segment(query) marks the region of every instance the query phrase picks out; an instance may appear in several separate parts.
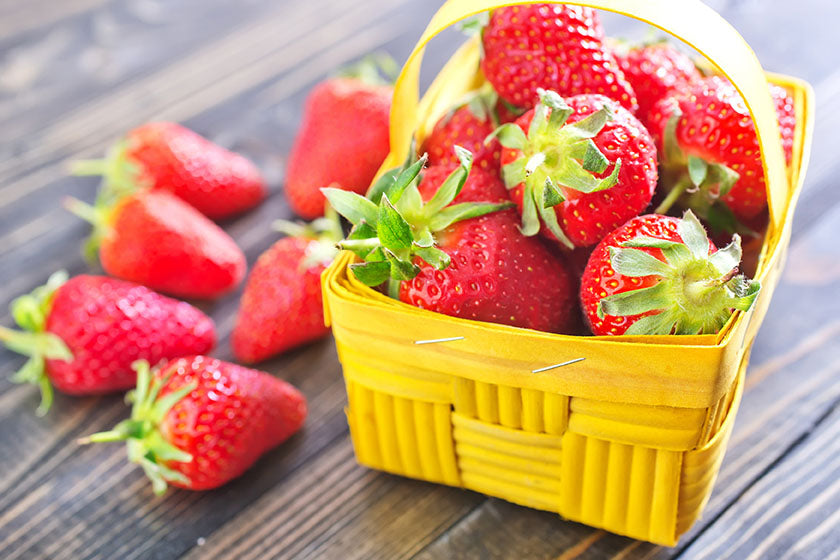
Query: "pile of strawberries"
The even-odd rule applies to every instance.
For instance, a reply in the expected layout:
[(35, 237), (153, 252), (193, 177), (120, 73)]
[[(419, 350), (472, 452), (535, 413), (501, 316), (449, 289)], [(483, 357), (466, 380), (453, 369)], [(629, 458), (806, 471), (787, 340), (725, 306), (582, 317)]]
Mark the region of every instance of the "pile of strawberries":
[[(760, 286), (742, 275), (742, 234), (759, 246), (767, 218), (764, 177), (754, 125), (737, 91), (723, 77), (702, 75), (689, 57), (665, 42), (631, 46), (607, 40), (595, 10), (555, 3), (500, 8), (483, 19), (481, 70), (487, 82), (444, 115), (405, 165), (388, 171), (370, 185), (389, 148), (388, 126), (392, 87), (362, 65), (361, 76), (330, 78), (312, 90), (288, 164), (285, 193), (292, 209), (312, 223), (275, 222), (275, 228), (287, 234), (258, 258), (247, 279), (231, 341), (236, 359), (249, 365), (325, 335), (319, 276), (341, 248), (356, 253), (355, 277), (410, 305), (453, 316), (556, 333), (608, 335), (674, 335), (718, 332), (734, 310), (749, 310)], [(214, 488), (241, 474), (265, 452), (301, 428), (307, 411), (304, 397), (292, 386), (266, 373), (206, 356), (217, 342), (213, 321), (193, 305), (167, 296), (211, 301), (233, 291), (245, 278), (247, 259), (231, 237), (216, 223), (254, 207), (268, 195), (264, 179), (252, 162), (172, 123), (150, 123), (130, 131), (104, 160), (78, 162), (75, 174), (104, 177), (94, 205), (68, 199), (67, 208), (95, 226), (85, 252), (98, 259), (107, 276), (54, 274), (45, 285), (12, 302), (12, 313), (21, 331), (0, 327), (0, 342), (29, 357), (14, 379), (39, 385), (42, 393), (41, 414), (51, 405), (53, 386), (66, 394), (88, 395), (131, 389), (132, 417), (84, 441), (127, 441), (128, 457), (143, 468), (159, 493), (169, 484), (192, 489)], [(795, 122), (791, 98), (784, 89), (771, 85), (786, 153), (789, 159)], [(335, 212), (351, 223), (347, 236)]]
[[(365, 197), (330, 188), (323, 189), (334, 208), (354, 225), (340, 247), (355, 252), (359, 260), (351, 266), (358, 279), (412, 305), (453, 316), (557, 333), (608, 335), (666, 335), (718, 333), (734, 310), (749, 310), (760, 286), (743, 275), (741, 236), (748, 236), (757, 249), (767, 218), (765, 181), (754, 124), (739, 94), (725, 78), (704, 75), (687, 55), (665, 42), (629, 46), (606, 38), (595, 9), (559, 4), (534, 4), (497, 9), (482, 19), (480, 69), (487, 83), (443, 115), (417, 150), (420, 158), (385, 174)], [(791, 97), (783, 88), (767, 85), (776, 103), (784, 147), (789, 159), (795, 122)]]

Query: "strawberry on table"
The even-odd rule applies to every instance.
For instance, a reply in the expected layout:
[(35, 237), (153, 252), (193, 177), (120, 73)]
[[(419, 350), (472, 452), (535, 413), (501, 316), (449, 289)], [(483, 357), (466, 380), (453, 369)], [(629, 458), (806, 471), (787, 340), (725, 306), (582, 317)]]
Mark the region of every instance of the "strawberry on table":
[(29, 382), (39, 385), (43, 397), (38, 413), (45, 414), (52, 400), (52, 386), (67, 394), (82, 395), (98, 394), (127, 389), (136, 384), (136, 374), (130, 365), (136, 360), (145, 359), (155, 363), (185, 355), (208, 352), (215, 344), (215, 330), (212, 320), (193, 306), (158, 294), (141, 285), (101, 276), (81, 275), (68, 280), (65, 272), (58, 272), (51, 276), (47, 284), (13, 301), (11, 308), (13, 316), (23, 332), (0, 327), (0, 340), (13, 350), (30, 357), (13, 379), (18, 382)]
[(691, 212), (687, 211), (682, 219), (654, 214), (636, 217), (607, 236), (595, 249), (590, 258), (581, 281), (581, 299), (586, 319), (595, 335), (623, 335), (714, 334), (722, 328), (734, 310), (749, 311), (760, 289), (759, 283), (738, 274), (741, 252), (740, 239), (736, 234), (730, 244), (719, 250), (711, 242), (701, 224)]
[(498, 173), (500, 164), (501, 146), (497, 140), (493, 139), (485, 145), (485, 139), (495, 130), (499, 123), (495, 108), (497, 97), (493, 92), (475, 92), (469, 100), (446, 113), (436, 124), (434, 128), (424, 141), (419, 153), (429, 153), (429, 165), (458, 165), (458, 160), (453, 147), (458, 145), (474, 154), (473, 168)]
[(348, 239), (338, 245), (354, 251), (363, 261), (351, 266), (357, 278), (365, 284), (376, 286), (386, 282), (392, 296), (412, 305), (452, 316), (554, 332), (567, 332), (574, 325), (575, 305), (570, 278), (562, 263), (538, 239), (523, 237), (518, 228), (518, 221), (499, 178), (478, 168), (471, 171), (470, 153), (457, 147), (461, 162), (458, 167), (432, 167), (426, 171), (418, 187), (414, 181), (424, 161), (420, 160), (397, 177), (376, 204), (359, 196), (328, 189), (324, 190), (332, 205), (355, 225)]
[(290, 153), (287, 167), (285, 192), (291, 207), (301, 217), (310, 220), (324, 215), (326, 202), (320, 189), (324, 187), (338, 188), (361, 194), (365, 192), (389, 151), (389, 118), (393, 87), (377, 78), (377, 71), (364, 60), (358, 69), (347, 76), (331, 78), (317, 85), (307, 97), (301, 125)]
[(630, 46), (620, 43), (614, 48), (613, 52), (624, 75), (633, 88), (637, 98), (639, 107), (636, 114), (641, 122), (648, 127), (648, 115), (655, 103), (664, 98), (689, 87), (694, 82), (703, 78), (690, 57), (665, 40), (641, 45)]
[(540, 103), (514, 123), (502, 125), (495, 133), (504, 147), (502, 155), (502, 174), (522, 217), (522, 230), (525, 235), (534, 235), (542, 228), (545, 235), (556, 240), (569, 249), (594, 245), (616, 227), (642, 212), (650, 202), (657, 184), (657, 158), (653, 141), (647, 131), (631, 113), (612, 100), (600, 95), (586, 94), (564, 99), (554, 92), (542, 90)]
[(564, 96), (586, 93), (598, 93), (614, 99), (634, 113), (638, 106), (634, 92), (608, 47), (604, 43), (605, 37), (598, 13), (590, 8), (560, 4), (528, 4), (494, 9), (482, 34), (483, 55), (480, 66), (488, 80), (503, 99), (517, 107), (531, 107), (539, 100), (538, 89), (550, 89)]
[(133, 402), (131, 418), (119, 423), (111, 431), (98, 433), (83, 439), (79, 443), (126, 441), (129, 460), (139, 464), (151, 480), (156, 494), (164, 493), (168, 484), (192, 490), (205, 490), (215, 488), (241, 475), (264, 453), (280, 444), (300, 429), (307, 413), (305, 398), (293, 386), (266, 373), (208, 357), (199, 355), (180, 358), (152, 371), (146, 361), (136, 361), (137, 389), (129, 394)]
[[(749, 221), (765, 211), (767, 205), (765, 180), (758, 140), (753, 121), (740, 95), (732, 84), (723, 77), (713, 76), (697, 81), (687, 90), (657, 103), (650, 114), (651, 130), (660, 149), (663, 177), (668, 179), (669, 193), (656, 212), (665, 213), (677, 200), (683, 208), (690, 208), (699, 216), (707, 220), (715, 229), (734, 230), (737, 220)], [(769, 88), (775, 103), (785, 155), (789, 163), (792, 156), (793, 137), (796, 123), (792, 97), (784, 88), (771, 84)]]
[(211, 219), (222, 219), (242, 212), (258, 204), (266, 195), (266, 185), (261, 173), (251, 161), (214, 143), (178, 124), (170, 122), (152, 122), (133, 129), (113, 148), (110, 156), (103, 160), (82, 161), (75, 164), (74, 173), (78, 175), (102, 175), (104, 179), (101, 197), (106, 200), (143, 188), (159, 189), (171, 192)]
[(324, 322), (320, 277), (337, 252), (335, 245), (343, 236), (337, 217), (320, 218), (308, 226), (281, 221), (275, 222), (275, 227), (290, 235), (278, 241), (259, 257), (250, 273), (241, 301), (232, 337), (233, 353), (239, 361), (247, 363), (258, 362), (296, 346), (325, 336), (329, 331)]
[(230, 236), (218, 226), (181, 199), (164, 190), (141, 190), (125, 196), (111, 204), (93, 207), (74, 199), (68, 199), (68, 209), (94, 225), (94, 231), (85, 249), (90, 257), (98, 250), (103, 269), (109, 274), (125, 280), (136, 282), (158, 291), (185, 298), (210, 299), (218, 297), (234, 289), (244, 277), (246, 266), (245, 256)]

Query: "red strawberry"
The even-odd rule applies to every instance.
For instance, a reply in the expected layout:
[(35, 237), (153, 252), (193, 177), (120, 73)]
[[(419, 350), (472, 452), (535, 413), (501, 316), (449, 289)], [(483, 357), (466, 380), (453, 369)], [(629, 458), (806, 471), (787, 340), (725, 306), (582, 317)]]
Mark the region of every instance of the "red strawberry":
[(613, 229), (644, 210), (651, 200), (657, 181), (657, 160), (653, 140), (642, 125), (630, 112), (606, 97), (591, 94), (575, 96), (564, 100), (554, 93), (543, 91), (541, 103), (513, 124), (502, 125), (496, 132), (505, 149), (502, 154), (503, 176), (522, 215), (523, 231), (527, 236), (536, 234), (542, 222), (546, 236), (555, 238), (568, 248), (594, 245)]
[(142, 190), (122, 198), (111, 206), (92, 207), (71, 199), (68, 205), (69, 209), (94, 224), (94, 233), (88, 246), (89, 252), (98, 248), (102, 266), (107, 273), (116, 277), (140, 283), (158, 291), (186, 298), (216, 298), (232, 290), (243, 278), (246, 266), (244, 254), (230, 237), (219, 227), (186, 203), (168, 192), (160, 190)]
[(685, 89), (702, 77), (691, 58), (667, 42), (663, 41), (629, 48), (619, 44), (613, 51), (620, 67), (636, 95), (639, 107), (636, 113), (642, 123), (648, 127), (648, 114), (655, 103), (663, 98)]
[(736, 275), (741, 258), (740, 238), (736, 235), (728, 246), (717, 251), (696, 217), (688, 210), (682, 219), (653, 214), (634, 218), (607, 236), (593, 251), (581, 280), (581, 300), (587, 321), (595, 335), (716, 334), (726, 322), (734, 309), (747, 311), (751, 306), (760, 288), (759, 283)]
[(78, 162), (75, 167), (75, 173), (81, 175), (103, 175), (105, 179), (102, 195), (105, 201), (142, 188), (168, 190), (211, 219), (222, 219), (242, 212), (258, 204), (266, 195), (266, 185), (259, 171), (251, 161), (216, 144), (179, 124), (168, 122), (155, 122), (146, 124), (131, 130), (112, 152), (108, 159)]
[(289, 156), (286, 178), (286, 195), (293, 210), (306, 219), (313, 219), (324, 215), (325, 201), (320, 189), (324, 187), (338, 188), (364, 194), (389, 151), (389, 113), (393, 90), (391, 86), (375, 85), (353, 78), (332, 78), (316, 86), (307, 99), (301, 126)]
[(250, 274), (241, 300), (236, 324), (232, 336), (233, 353), (238, 360), (247, 363), (258, 362), (300, 344), (320, 338), (330, 332), (324, 323), (320, 275), (336, 254), (335, 244), (342, 236), (340, 226), (335, 220), (334, 225), (316, 224), (322, 231), (293, 224), (282, 223), (284, 230), (292, 236), (280, 240), (259, 257)]
[[(519, 231), (515, 212), (507, 208), (505, 188), (496, 176), (478, 169), (470, 171), (470, 159), (459, 147), (462, 165), (450, 173), (450, 167), (433, 167), (426, 171), (419, 188), (409, 184), (403, 193), (393, 190), (383, 195), (376, 216), (369, 200), (366, 219), (328, 193), (335, 207), (356, 224), (355, 235), (340, 245), (357, 252), (366, 261), (353, 266), (357, 278), (372, 286), (388, 280), (391, 294), (409, 304), (453, 316), (554, 332), (565, 332), (573, 327), (575, 315), (570, 277), (564, 267), (539, 240), (524, 237)], [(363, 232), (373, 223), (376, 231)]]
[(42, 399), (39, 413), (46, 412), (52, 400), (52, 384), (62, 392), (77, 395), (88, 395), (127, 389), (135, 385), (136, 375), (130, 366), (135, 360), (144, 359), (154, 362), (210, 350), (216, 341), (213, 321), (191, 305), (162, 296), (141, 285), (105, 277), (81, 275), (68, 280), (65, 272), (52, 275), (47, 284), (12, 302), (12, 313), (20, 327), (30, 332), (13, 331), (0, 326), (0, 340), (13, 350), (31, 356), (16, 376), (15, 381), (36, 383), (41, 387)]
[(95, 434), (79, 442), (83, 443), (126, 440), (129, 460), (140, 464), (150, 479), (157, 494), (163, 494), (168, 484), (193, 490), (213, 489), (241, 475), (264, 453), (283, 442), (300, 429), (306, 416), (305, 398), (291, 385), (266, 373), (203, 356), (192, 356), (178, 359), (151, 373), (147, 362), (137, 362), (137, 389), (132, 393), (133, 405), (131, 418), (120, 423), (112, 431)]
[(637, 110), (637, 101), (632, 87), (625, 78), (613, 55), (604, 43), (604, 32), (597, 12), (593, 9), (559, 4), (532, 4), (506, 7), (494, 10), (482, 34), (483, 54), (481, 66), (488, 80), (503, 99), (516, 106), (531, 107), (539, 100), (538, 88), (550, 89), (564, 96), (586, 93), (598, 93), (616, 100), (631, 111)]
[[(688, 207), (715, 225), (721, 220), (721, 212), (731, 211), (738, 220), (750, 220), (765, 210), (767, 204), (765, 182), (758, 141), (752, 119), (740, 95), (731, 83), (723, 77), (713, 76), (696, 82), (684, 92), (657, 102), (650, 114), (651, 130), (660, 148), (664, 176), (670, 177), (670, 194), (656, 210), (662, 214), (687, 191), (695, 191), (680, 200), (681, 206)], [(777, 85), (770, 85), (771, 94), (775, 100), (785, 154), (789, 162), (791, 157), (795, 120), (793, 101), (787, 91)]]
[(421, 147), (420, 152), (429, 154), (430, 165), (458, 165), (458, 160), (453, 147), (458, 145), (472, 152), (474, 156), (473, 168), (498, 173), (501, 151), (501, 146), (497, 140), (493, 139), (485, 145), (484, 141), (495, 129), (498, 124), (493, 105), (487, 97), (478, 94), (467, 103), (451, 111), (439, 120)]

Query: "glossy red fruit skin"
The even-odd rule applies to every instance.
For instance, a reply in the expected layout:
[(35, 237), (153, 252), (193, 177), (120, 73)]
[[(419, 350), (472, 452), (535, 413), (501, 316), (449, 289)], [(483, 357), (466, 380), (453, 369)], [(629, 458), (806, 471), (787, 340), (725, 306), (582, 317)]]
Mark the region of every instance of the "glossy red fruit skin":
[(231, 291), (244, 277), (246, 266), (245, 256), (229, 235), (194, 208), (167, 191), (143, 190), (127, 196), (118, 202), (111, 211), (108, 218), (109, 229), (101, 241), (100, 258), (103, 268), (108, 274), (145, 285), (157, 291), (185, 298), (212, 299)]
[[(677, 106), (682, 114), (676, 126), (677, 143), (685, 154), (699, 157), (711, 163), (722, 163), (739, 173), (740, 177), (733, 187), (722, 199), (740, 220), (750, 220), (765, 210), (767, 205), (765, 180), (758, 141), (753, 121), (740, 95), (731, 83), (723, 77), (713, 76), (696, 82), (684, 93), (659, 101), (650, 112), (650, 129), (659, 148), (663, 150), (663, 135), (669, 119)], [(786, 161), (790, 164), (795, 128), (795, 111), (792, 98), (784, 88), (771, 84), (770, 90), (775, 103)]]
[[(575, 327), (576, 305), (572, 280), (562, 261), (557, 258), (536, 238), (523, 236), (518, 229), (519, 220), (515, 211), (511, 209), (459, 222), (436, 235), (440, 248), (449, 254), (452, 263), (444, 271), (438, 271), (420, 259), (415, 261), (422, 269), (414, 279), (400, 283), (400, 301), (422, 308), (457, 317), (552, 332), (571, 332)], [(505, 188), (498, 177), (473, 169), (455, 203), (480, 201), (495, 202), (506, 200)], [(448, 173), (446, 168), (434, 167), (426, 171), (420, 186), (421, 195), (427, 200)]]
[[(656, 310), (632, 316), (614, 316), (606, 315), (603, 319), (598, 317), (597, 311), (600, 300), (610, 295), (651, 286), (657, 283), (657, 278), (653, 276), (641, 277), (628, 277), (617, 273), (612, 267), (609, 249), (641, 235), (677, 242), (683, 242), (677, 230), (680, 219), (673, 217), (651, 214), (634, 218), (605, 237), (592, 252), (581, 279), (580, 296), (585, 318), (594, 335), (623, 335), (631, 325), (643, 317), (656, 313)], [(664, 261), (664, 257), (660, 249), (650, 248), (640, 248), (644, 251)], [(716, 250), (714, 244), (710, 242), (711, 251)]]
[(102, 276), (80, 275), (69, 280), (54, 292), (45, 330), (61, 338), (73, 354), (73, 361), (46, 360), (46, 372), (53, 385), (64, 393), (78, 395), (100, 394), (132, 388), (136, 383), (136, 373), (130, 366), (136, 360), (143, 359), (155, 363), (185, 355), (209, 352), (215, 344), (215, 328), (212, 320), (194, 306), (158, 294), (141, 285)]
[(126, 138), (126, 159), (135, 164), (140, 174), (140, 181), (156, 189), (168, 190), (211, 219), (222, 219), (242, 212), (256, 205), (265, 198), (267, 192), (265, 182), (258, 168), (244, 156), (230, 151), (175, 123), (167, 122), (156, 122), (143, 125), (130, 131)]
[(246, 363), (255, 363), (303, 343), (321, 338), (330, 331), (324, 323), (320, 276), (326, 265), (322, 262), (306, 265), (307, 255), (319, 244), (317, 240), (293, 237), (287, 237), (278, 241), (259, 257), (250, 274), (241, 300), (237, 321), (232, 334), (232, 347), (237, 360)]
[(429, 165), (458, 165), (458, 159), (453, 146), (458, 145), (470, 151), (473, 155), (473, 169), (479, 169), (498, 174), (501, 154), (501, 144), (495, 139), (485, 146), (484, 141), (495, 129), (492, 121), (488, 118), (482, 119), (473, 112), (469, 106), (463, 106), (438, 121), (431, 133), (425, 140), (420, 151), (429, 155)]
[(643, 125), (648, 126), (648, 114), (657, 101), (676, 92), (682, 91), (703, 77), (690, 57), (667, 42), (661, 42), (625, 50), (615, 49), (614, 54), (622, 71), (635, 92), (639, 107), (636, 114)]
[[(605, 171), (597, 177), (607, 177), (613, 170), (615, 161), (620, 158), (622, 162), (617, 184), (607, 190), (586, 194), (570, 189), (562, 189), (567, 200), (555, 206), (559, 224), (575, 247), (585, 247), (594, 245), (615, 228), (644, 211), (650, 202), (656, 187), (658, 175), (657, 155), (653, 140), (642, 124), (629, 112), (614, 101), (598, 95), (587, 94), (566, 98), (566, 102), (575, 110), (566, 123), (574, 123), (601, 109), (605, 105), (610, 107), (613, 117), (593, 140), (596, 145), (611, 163)], [(523, 207), (524, 184), (520, 184), (510, 191), (512, 200), (517, 204), (521, 214)], [(518, 150), (503, 148), (502, 165), (512, 162), (521, 154)], [(517, 120), (517, 124), (526, 132), (535, 112), (530, 111)], [(541, 231), (547, 238), (556, 239), (544, 226)]]
[(289, 156), (285, 191), (291, 207), (297, 214), (306, 219), (313, 219), (324, 215), (325, 199), (319, 189), (326, 187), (336, 187), (362, 194), (366, 192), (375, 174), (389, 151), (389, 115), (393, 89), (389, 86), (371, 85), (355, 78), (337, 78), (324, 81), (315, 87), (307, 99), (300, 128)]
[(194, 457), (191, 462), (166, 462), (167, 466), (185, 475), (190, 480), (189, 485), (170, 480), (173, 485), (194, 490), (205, 490), (217, 487), (242, 474), (265, 452), (283, 442), (300, 429), (307, 414), (306, 401), (302, 394), (291, 385), (266, 373), (204, 356), (189, 356), (174, 361), (154, 374), (160, 380), (172, 375), (159, 394), (163, 396), (193, 382), (198, 386), (170, 409), (159, 426), (160, 432), (165, 440)]
[(550, 89), (564, 97), (584, 93), (599, 93), (615, 99), (633, 113), (638, 106), (632, 87), (625, 78), (612, 53), (604, 44), (604, 33), (597, 12), (589, 8), (559, 4), (534, 4), (507, 7), (494, 10), (482, 34), (483, 54), (481, 65), (485, 75), (503, 99), (518, 107), (533, 107), (538, 100), (537, 88)]

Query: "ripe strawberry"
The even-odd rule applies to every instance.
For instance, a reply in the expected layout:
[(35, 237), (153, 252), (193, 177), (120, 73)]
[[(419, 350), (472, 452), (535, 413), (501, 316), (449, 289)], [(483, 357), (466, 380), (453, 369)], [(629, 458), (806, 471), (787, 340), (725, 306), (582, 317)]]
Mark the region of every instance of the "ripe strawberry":
[(710, 334), (717, 333), (727, 321), (734, 309), (746, 311), (752, 306), (760, 288), (759, 283), (736, 275), (741, 258), (740, 236), (734, 235), (732, 242), (723, 249), (717, 250), (694, 215), (688, 210), (682, 219), (653, 214), (634, 218), (604, 238), (591, 255), (581, 282), (581, 300), (586, 318), (594, 335)]
[(29, 332), (14, 331), (0, 326), (0, 340), (13, 350), (28, 355), (29, 359), (13, 379), (18, 382), (30, 382), (40, 386), (43, 398), (38, 413), (45, 414), (52, 401), (52, 385), (67, 394), (88, 395), (127, 389), (135, 385), (136, 375), (130, 366), (135, 360), (144, 359), (157, 362), (199, 352), (208, 352), (215, 344), (215, 332), (212, 320), (192, 305), (162, 296), (141, 285), (100, 276), (81, 275), (68, 280), (65, 272), (59, 272), (50, 277), (46, 285), (16, 299), (11, 305), (12, 313), (19, 326)]
[(493, 139), (486, 145), (484, 141), (498, 126), (498, 117), (496, 116), (492, 97), (478, 93), (466, 103), (450, 111), (439, 120), (421, 147), (420, 153), (429, 153), (429, 165), (458, 165), (458, 160), (453, 147), (458, 145), (468, 150), (474, 154), (473, 168), (498, 173), (500, 162), (501, 146), (497, 140)]
[(101, 265), (109, 275), (143, 284), (157, 291), (188, 298), (216, 298), (232, 290), (243, 278), (246, 266), (244, 254), (230, 237), (219, 227), (186, 203), (170, 193), (160, 190), (141, 190), (124, 197), (112, 205), (92, 207), (73, 199), (68, 200), (68, 209), (94, 224), (94, 232), (87, 247), (87, 253), (95, 252), (98, 246)]
[(657, 183), (657, 160), (653, 140), (638, 120), (614, 101), (600, 95), (586, 94), (563, 99), (554, 92), (541, 90), (541, 102), (514, 124), (503, 125), (496, 132), (503, 146), (502, 161), (505, 182), (520, 210), (525, 235), (534, 235), (543, 227), (546, 235), (557, 240), (569, 249), (594, 245), (613, 229), (644, 210), (650, 202)]
[(636, 95), (639, 107), (636, 114), (641, 122), (648, 127), (648, 114), (656, 102), (663, 98), (685, 89), (703, 77), (690, 57), (666, 41), (662, 41), (628, 48), (620, 43), (613, 50), (614, 55), (627, 80), (631, 85)]
[[(450, 167), (432, 167), (426, 171), (418, 188), (410, 183), (401, 193), (399, 187), (383, 194), (378, 209), (369, 201), (352, 206), (327, 189), (327, 195), (334, 206), (356, 225), (349, 239), (339, 245), (355, 252), (366, 261), (352, 266), (357, 278), (366, 284), (376, 286), (388, 280), (390, 294), (409, 304), (453, 316), (554, 332), (568, 331), (574, 323), (574, 305), (570, 278), (564, 267), (539, 240), (526, 238), (518, 231), (516, 215), (509, 207), (504, 187), (495, 175), (476, 169), (471, 171), (469, 153), (457, 148), (462, 161), (460, 166), (450, 173)], [(412, 179), (404, 176), (396, 180), (397, 185), (406, 184)]]
[(248, 363), (261, 361), (300, 344), (320, 338), (329, 332), (329, 328), (325, 326), (320, 281), (321, 274), (337, 253), (335, 243), (343, 236), (337, 220), (325, 218), (309, 227), (283, 222), (276, 224), (291, 236), (280, 240), (259, 257), (250, 274), (241, 300), (236, 324), (232, 336), (232, 347), (237, 360)]
[(179, 124), (168, 122), (155, 122), (146, 124), (131, 130), (106, 159), (77, 162), (73, 171), (79, 175), (102, 175), (104, 179), (102, 196), (103, 200), (110, 200), (141, 188), (150, 188), (170, 191), (211, 219), (222, 219), (242, 212), (258, 204), (266, 195), (266, 185), (258, 169), (251, 161), (216, 144)]
[(389, 151), (389, 115), (393, 90), (391, 86), (372, 84), (357, 78), (331, 78), (316, 86), (307, 99), (301, 126), (289, 156), (286, 178), (286, 195), (293, 210), (305, 219), (313, 219), (325, 214), (325, 198), (319, 190), (323, 187), (339, 188), (364, 194)]
[(564, 96), (586, 93), (598, 93), (616, 100), (633, 113), (638, 107), (633, 88), (625, 78), (610, 50), (604, 43), (604, 32), (597, 12), (593, 9), (559, 4), (532, 4), (506, 7), (494, 10), (482, 34), (483, 54), (481, 66), (488, 80), (503, 99), (516, 106), (531, 107), (539, 101), (538, 88), (550, 89)]
[[(767, 204), (765, 180), (754, 123), (740, 95), (731, 83), (723, 77), (713, 76), (696, 82), (684, 92), (657, 102), (650, 114), (651, 130), (660, 149), (664, 177), (669, 177), (670, 193), (656, 211), (664, 214), (677, 199), (682, 207), (689, 208), (716, 227), (731, 230), (735, 220), (728, 217), (730, 213), (739, 220), (750, 220), (765, 210)], [(794, 105), (791, 96), (782, 87), (770, 85), (770, 91), (775, 101), (785, 155), (790, 163), (795, 123)]]
[(202, 490), (215, 488), (241, 475), (264, 453), (283, 442), (300, 429), (306, 416), (305, 398), (291, 385), (266, 373), (203, 356), (182, 357), (151, 373), (147, 361), (136, 362), (137, 389), (131, 393), (133, 405), (131, 418), (117, 424), (113, 430), (81, 439), (80, 443), (116, 441), (126, 440), (129, 460), (139, 464), (151, 480), (156, 494), (164, 493), (168, 483), (185, 489)]

